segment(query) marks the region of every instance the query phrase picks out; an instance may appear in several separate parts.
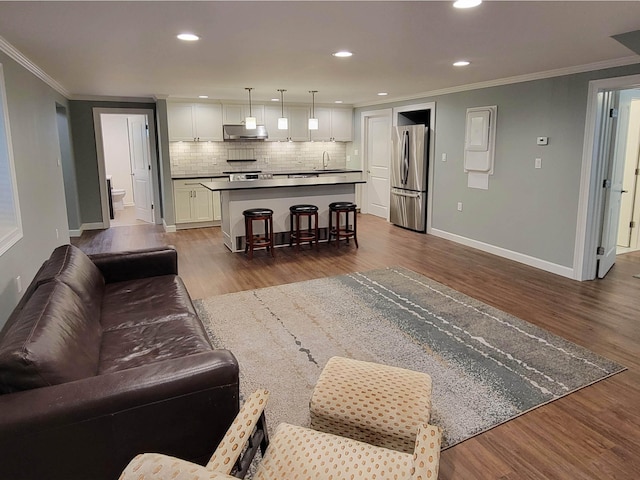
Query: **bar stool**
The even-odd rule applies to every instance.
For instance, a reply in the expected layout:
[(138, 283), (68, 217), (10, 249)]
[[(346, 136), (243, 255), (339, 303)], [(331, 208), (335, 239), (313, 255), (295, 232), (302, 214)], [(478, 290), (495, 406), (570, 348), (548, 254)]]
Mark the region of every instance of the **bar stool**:
[[(319, 237), (318, 224), (318, 206), (307, 204), (298, 204), (290, 207), (290, 237), (289, 246), (292, 246), (294, 241), (296, 242), (296, 250), (298, 251), (300, 247), (300, 243), (308, 241), (311, 247), (315, 241), (316, 245), (316, 249), (318, 249), (318, 241)], [(307, 230), (301, 230), (301, 217), (307, 217)], [(312, 227), (312, 217), (314, 226)], [(294, 218), (295, 220), (295, 229), (294, 226)]]
[[(245, 253), (249, 252), (249, 259), (253, 259), (253, 250), (257, 247), (259, 248), (264, 247), (268, 252), (270, 249), (272, 257), (274, 257), (273, 220), (273, 210), (266, 208), (254, 208), (243, 211), (245, 226), (246, 237), (245, 242)], [(253, 234), (253, 221), (264, 221), (264, 234)]]
[[(356, 211), (357, 207), (355, 203), (349, 202), (334, 202), (329, 205), (329, 225), (328, 242), (331, 243), (331, 237), (335, 236), (337, 248), (339, 246), (341, 238), (345, 238), (348, 244), (350, 238), (353, 238), (357, 249), (358, 248), (357, 233), (357, 215)], [(350, 213), (353, 213), (353, 228), (349, 226)], [(345, 214), (345, 222), (343, 227), (340, 221), (342, 212)], [(335, 227), (333, 223), (334, 215), (335, 217)]]

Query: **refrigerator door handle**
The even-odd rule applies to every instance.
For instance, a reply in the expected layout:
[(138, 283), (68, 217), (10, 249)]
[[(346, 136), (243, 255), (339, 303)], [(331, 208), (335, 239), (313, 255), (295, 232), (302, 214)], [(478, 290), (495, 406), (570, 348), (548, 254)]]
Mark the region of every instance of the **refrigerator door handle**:
[(421, 197), (420, 193), (404, 192), (400, 190), (392, 189), (391, 193), (394, 195), (411, 198), (419, 198)]
[(410, 167), (410, 140), (409, 131), (406, 129), (403, 133), (403, 154), (402, 177), (401, 181), (403, 185), (407, 185), (409, 173)]

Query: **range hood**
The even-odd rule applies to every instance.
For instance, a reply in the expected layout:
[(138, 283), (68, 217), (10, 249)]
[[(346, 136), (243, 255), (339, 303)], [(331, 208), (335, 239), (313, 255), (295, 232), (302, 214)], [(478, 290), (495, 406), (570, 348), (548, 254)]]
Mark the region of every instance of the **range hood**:
[(223, 137), (224, 141), (243, 141), (264, 140), (268, 138), (268, 134), (264, 125), (257, 125), (257, 129), (247, 130), (244, 125), (235, 125), (223, 125)]

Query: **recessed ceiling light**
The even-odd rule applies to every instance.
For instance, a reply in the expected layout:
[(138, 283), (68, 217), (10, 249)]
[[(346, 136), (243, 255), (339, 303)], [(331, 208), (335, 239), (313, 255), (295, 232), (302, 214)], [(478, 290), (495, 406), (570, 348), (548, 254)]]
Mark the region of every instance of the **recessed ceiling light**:
[(199, 95), (198, 98), (205, 99), (209, 98), (209, 96), (207, 95)]
[(200, 37), (194, 34), (188, 33), (182, 33), (178, 35), (177, 34), (177, 38), (184, 41), (195, 41), (199, 40)]
[(463, 9), (476, 7), (482, 3), (482, 0), (458, 0), (454, 2), (453, 6), (456, 8)]
[(465, 60), (460, 60), (462, 61), (457, 61), (452, 65), (459, 67), (463, 66), (467, 66), (471, 63), (470, 62)]
[(349, 57), (353, 55), (352, 52), (346, 51), (340, 51), (333, 53), (333, 56), (338, 57)]
[(380, 92), (376, 94), (379, 96), (385, 96), (389, 94), (386, 92)]
[(343, 102), (342, 100), (337, 100), (333, 103), (340, 104), (344, 103)]

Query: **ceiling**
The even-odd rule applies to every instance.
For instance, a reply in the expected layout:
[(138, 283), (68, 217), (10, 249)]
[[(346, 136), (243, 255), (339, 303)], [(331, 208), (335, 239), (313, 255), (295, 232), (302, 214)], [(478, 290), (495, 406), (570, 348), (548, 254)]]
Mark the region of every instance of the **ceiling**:
[[(610, 36), (640, 29), (640, 1), (487, 1), (472, 10), (454, 9), (451, 1), (353, 1), (225, 1), (140, 1), (0, 2), (0, 36), (60, 85), (63, 92), (74, 98), (94, 96), (138, 97), (164, 96), (186, 98), (208, 95), (213, 99), (247, 101), (246, 87), (253, 87), (253, 101), (267, 101), (278, 96), (277, 88), (286, 88), (285, 102), (311, 102), (310, 90), (317, 90), (316, 103), (374, 104), (381, 100), (377, 92), (388, 92), (387, 100), (416, 97), (425, 92), (592, 64), (608, 65), (640, 62), (640, 57)], [(187, 43), (177, 40), (175, 35), (186, 30), (202, 37), (198, 42)], [(345, 48), (353, 52), (352, 58), (335, 58), (332, 53)], [(452, 62), (463, 58), (472, 62), (468, 67), (453, 67)]]

